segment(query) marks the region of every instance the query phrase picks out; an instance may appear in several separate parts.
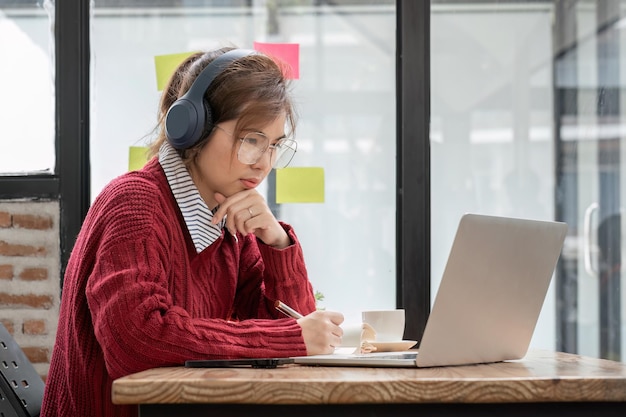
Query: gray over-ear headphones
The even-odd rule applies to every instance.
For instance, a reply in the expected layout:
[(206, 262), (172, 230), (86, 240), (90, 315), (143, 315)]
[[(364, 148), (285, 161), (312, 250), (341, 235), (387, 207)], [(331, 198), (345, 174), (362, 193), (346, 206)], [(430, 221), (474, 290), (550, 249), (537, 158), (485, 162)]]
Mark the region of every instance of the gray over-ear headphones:
[(236, 60), (249, 55), (258, 53), (254, 50), (242, 49), (234, 49), (223, 54), (214, 59), (199, 75), (185, 94), (174, 102), (168, 110), (165, 121), (165, 131), (168, 142), (176, 149), (187, 149), (193, 146), (201, 139), (204, 132), (211, 132), (213, 125), (210, 103), (205, 100), (204, 95), (215, 78), (229, 65)]

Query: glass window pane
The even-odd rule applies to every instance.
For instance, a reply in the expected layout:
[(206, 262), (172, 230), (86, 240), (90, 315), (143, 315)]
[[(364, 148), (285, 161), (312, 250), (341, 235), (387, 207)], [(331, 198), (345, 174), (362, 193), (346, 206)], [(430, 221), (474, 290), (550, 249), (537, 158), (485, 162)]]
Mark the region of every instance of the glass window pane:
[(55, 165), (54, 61), (53, 57), (54, 39), (53, 31), (54, 7), (51, 1), (0, 1), (0, 54), (2, 61), (0, 68), (0, 90), (3, 98), (0, 103), (0, 174), (53, 173)]
[[(349, 315), (365, 309), (394, 308), (396, 299), (395, 276), (395, 25), (395, 1), (340, 1), (322, 5), (317, 2), (239, 2), (207, 1), (159, 2), (158, 8), (137, 2), (124, 2), (127, 7), (116, 7), (115, 1), (95, 1), (91, 49), (94, 55), (92, 135), (91, 140), (92, 195), (96, 195), (108, 181), (128, 170), (129, 146), (145, 146), (151, 139), (151, 132), (155, 124), (159, 93), (156, 88), (154, 56), (233, 45), (251, 49), (254, 42), (298, 43), (300, 50), (300, 78), (292, 83), (299, 119), (297, 133), (298, 151), (290, 167), (322, 167), (325, 174), (324, 203), (293, 203), (275, 205), (278, 217), (293, 225), (303, 245), (310, 277), (315, 289), (325, 295), (321, 307), (340, 310)], [(273, 181), (267, 180), (260, 188), (273, 200)]]
[[(461, 2), (433, 1), (431, 15), (431, 102), (432, 118), (431, 131), (432, 283), (433, 301), (438, 288), (459, 219), (464, 212), (550, 220), (555, 218), (554, 198), (555, 194), (553, 122), (552, 5), (547, 2)], [(555, 348), (555, 298), (553, 281), (531, 344), (536, 347)]]
[(531, 345), (623, 361), (626, 356), (626, 290), (622, 260), (626, 253), (623, 246), (626, 179), (621, 161), (626, 161), (625, 109), (626, 97), (626, 1), (539, 2), (533, 1), (432, 1), (431, 40), (432, 90), (432, 230), (432, 250), (433, 292), (437, 289), (456, 226), (452, 220), (469, 211), (508, 216), (565, 221), (569, 227), (563, 251)]

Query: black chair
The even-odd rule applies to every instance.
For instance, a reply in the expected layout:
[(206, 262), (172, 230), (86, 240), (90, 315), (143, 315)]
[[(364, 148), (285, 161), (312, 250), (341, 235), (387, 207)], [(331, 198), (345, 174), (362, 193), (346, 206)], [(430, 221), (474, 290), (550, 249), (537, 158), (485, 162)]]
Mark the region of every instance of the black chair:
[(38, 417), (40, 414), (44, 389), (44, 382), (6, 328), (0, 322), (0, 417)]

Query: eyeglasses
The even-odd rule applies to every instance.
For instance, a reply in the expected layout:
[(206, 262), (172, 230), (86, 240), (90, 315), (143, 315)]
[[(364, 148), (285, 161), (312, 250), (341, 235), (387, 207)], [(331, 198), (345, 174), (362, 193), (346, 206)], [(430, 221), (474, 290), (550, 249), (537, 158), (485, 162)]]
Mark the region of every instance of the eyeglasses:
[[(241, 163), (251, 165), (257, 163), (266, 151), (270, 150), (270, 157), (272, 168), (280, 169), (288, 166), (297, 150), (297, 143), (294, 139), (286, 138), (281, 139), (271, 145), (269, 138), (260, 132), (249, 132), (240, 139), (240, 145), (237, 153), (238, 159)], [(234, 134), (226, 130), (219, 126), (214, 126), (232, 136)]]

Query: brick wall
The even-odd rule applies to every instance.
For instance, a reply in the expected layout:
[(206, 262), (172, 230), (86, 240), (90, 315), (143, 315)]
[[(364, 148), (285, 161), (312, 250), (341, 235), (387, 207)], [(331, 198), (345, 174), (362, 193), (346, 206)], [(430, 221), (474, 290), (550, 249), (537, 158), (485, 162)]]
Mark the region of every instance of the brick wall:
[(0, 320), (13, 336), (43, 378), (47, 375), (50, 357), (56, 332), (60, 294), (60, 272), (59, 205), (58, 201), (5, 201), (0, 201)]

